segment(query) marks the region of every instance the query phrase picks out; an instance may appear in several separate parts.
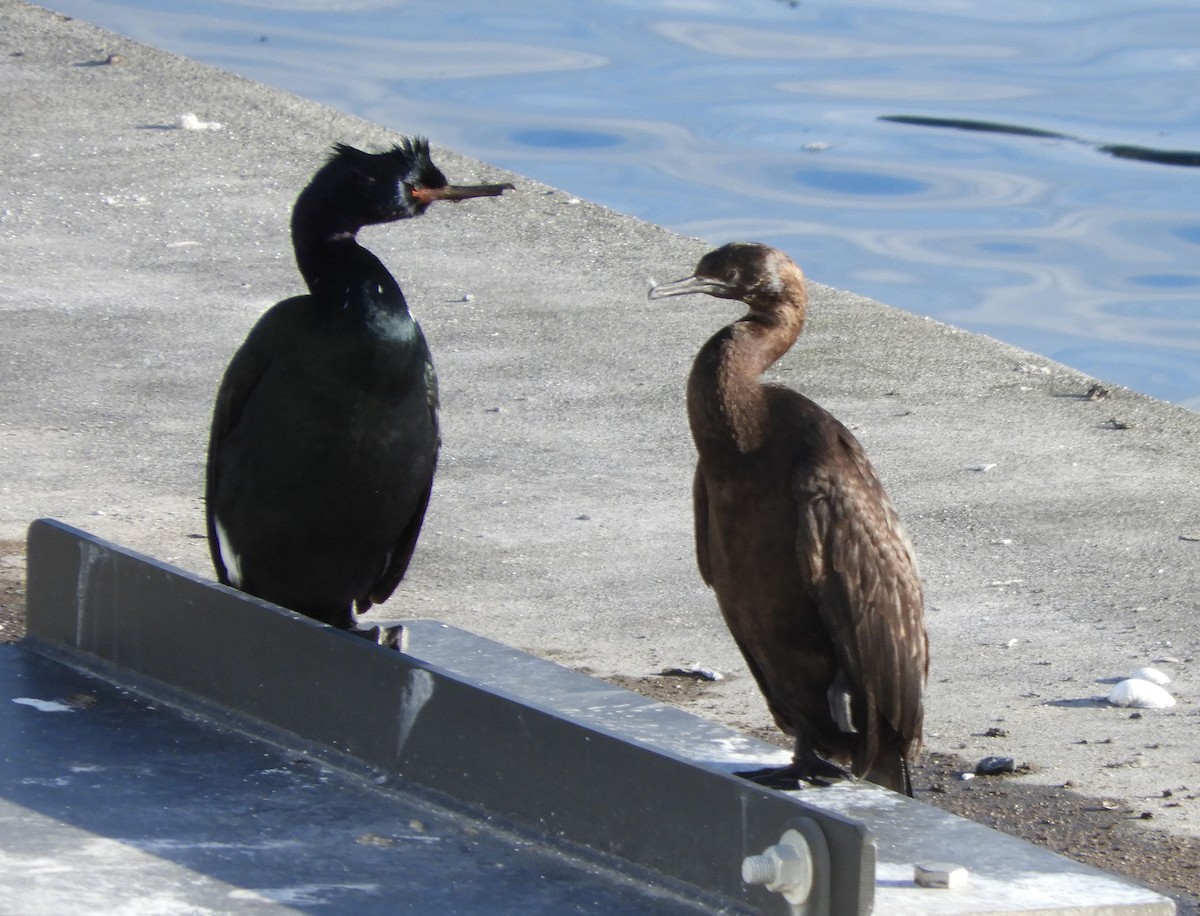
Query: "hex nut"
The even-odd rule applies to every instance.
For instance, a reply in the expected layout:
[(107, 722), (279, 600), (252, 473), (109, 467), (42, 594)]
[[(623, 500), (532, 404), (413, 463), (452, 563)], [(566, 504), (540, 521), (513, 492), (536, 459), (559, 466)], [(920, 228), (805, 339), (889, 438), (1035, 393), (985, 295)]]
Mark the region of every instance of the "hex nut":
[(949, 889), (967, 886), (969, 879), (969, 872), (966, 867), (947, 863), (930, 863), (928, 864), (915, 864), (914, 869), (914, 882), (919, 886), (928, 888)]

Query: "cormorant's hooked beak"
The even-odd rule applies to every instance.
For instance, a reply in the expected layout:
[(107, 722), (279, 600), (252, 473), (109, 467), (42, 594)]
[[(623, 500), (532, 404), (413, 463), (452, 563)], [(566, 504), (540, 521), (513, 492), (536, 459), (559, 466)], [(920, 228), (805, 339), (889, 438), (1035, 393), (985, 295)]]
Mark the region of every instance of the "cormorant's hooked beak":
[(515, 190), (515, 186), (509, 182), (500, 184), (465, 186), (449, 185), (438, 188), (413, 188), (410, 193), (412, 198), (424, 204), (428, 204), (438, 201), (459, 201), (472, 198), (500, 196), (505, 190)]
[(731, 298), (734, 291), (733, 287), (717, 279), (699, 276), (692, 276), (680, 280), (652, 287), (648, 293), (648, 298), (652, 300), (676, 296), (702, 293), (721, 298)]

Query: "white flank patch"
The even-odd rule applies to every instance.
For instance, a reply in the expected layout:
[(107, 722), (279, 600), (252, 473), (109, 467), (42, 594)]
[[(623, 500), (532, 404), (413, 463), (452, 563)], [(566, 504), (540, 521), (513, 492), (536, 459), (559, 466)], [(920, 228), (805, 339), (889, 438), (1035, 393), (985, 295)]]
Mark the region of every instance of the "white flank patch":
[(233, 550), (227, 533), (219, 519), (215, 519), (215, 523), (218, 545), (218, 551), (229, 578), (234, 587), (241, 588), (242, 580), (239, 557)]

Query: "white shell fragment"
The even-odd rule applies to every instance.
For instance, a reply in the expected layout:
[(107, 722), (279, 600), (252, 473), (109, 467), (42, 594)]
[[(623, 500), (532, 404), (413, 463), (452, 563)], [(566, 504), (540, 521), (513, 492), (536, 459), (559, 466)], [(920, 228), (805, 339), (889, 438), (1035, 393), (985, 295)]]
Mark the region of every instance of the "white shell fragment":
[(1139, 678), (1130, 678), (1118, 683), (1107, 697), (1108, 702), (1114, 706), (1151, 709), (1163, 709), (1175, 706), (1176, 701), (1163, 687)]
[(1141, 667), (1131, 673), (1128, 678), (1144, 680), (1156, 685), (1164, 686), (1172, 682), (1169, 676), (1160, 670), (1152, 667)]
[(215, 122), (203, 121), (193, 113), (185, 113), (180, 115), (177, 122), (180, 129), (187, 130), (220, 130), (224, 127), (221, 123)]

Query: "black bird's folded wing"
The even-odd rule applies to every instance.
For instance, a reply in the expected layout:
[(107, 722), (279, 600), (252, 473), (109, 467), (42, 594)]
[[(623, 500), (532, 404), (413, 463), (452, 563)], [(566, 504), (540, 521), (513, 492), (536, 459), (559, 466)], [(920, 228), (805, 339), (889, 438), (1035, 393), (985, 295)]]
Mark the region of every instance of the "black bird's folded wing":
[(271, 365), (280, 344), (287, 345), (286, 327), (288, 314), (296, 305), (304, 302), (307, 297), (298, 297), (277, 304), (261, 317), (230, 361), (218, 389), (211, 425), (206, 467), (205, 506), (208, 541), (218, 581), (230, 585), (230, 577), (221, 553), (216, 527), (216, 513), (220, 484), (220, 457), (224, 444), (241, 419), (247, 404)]

